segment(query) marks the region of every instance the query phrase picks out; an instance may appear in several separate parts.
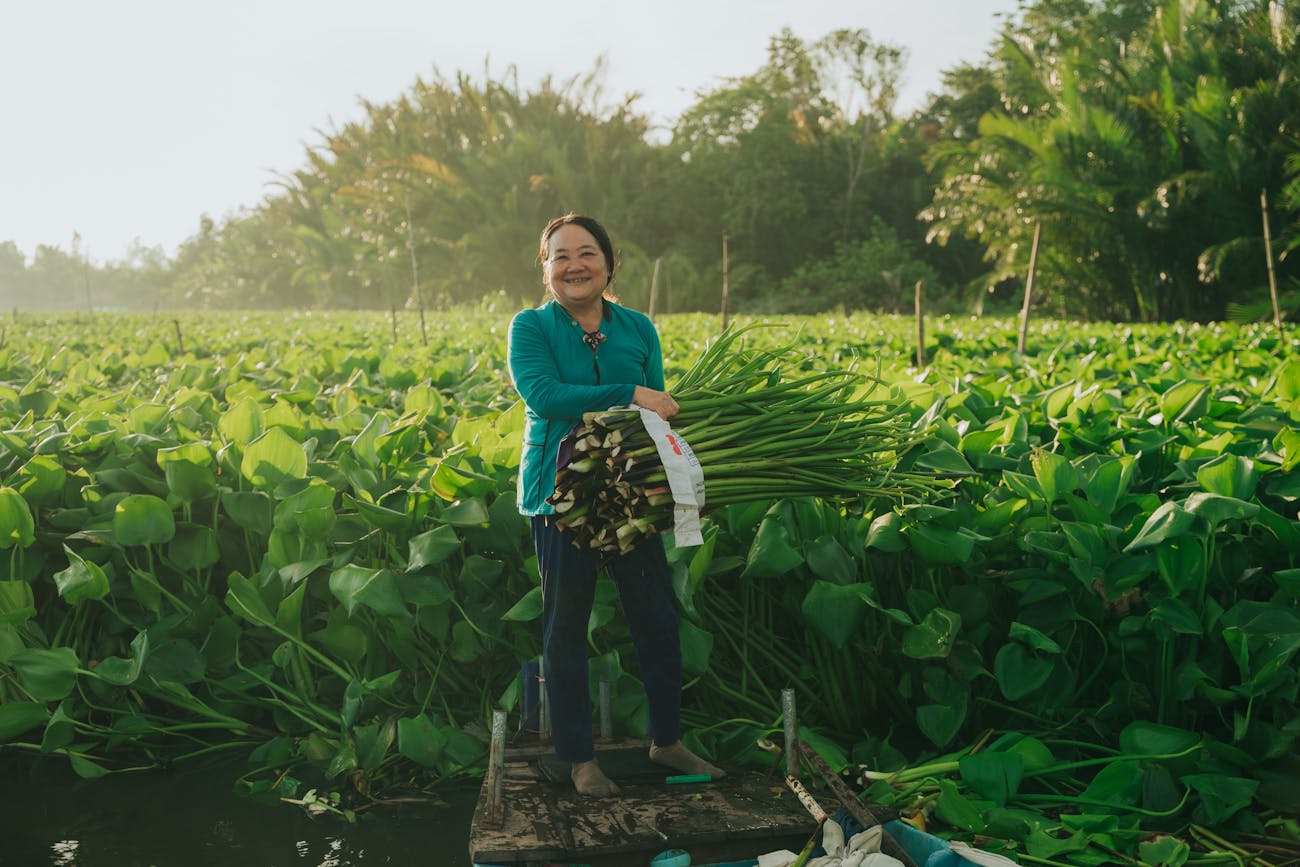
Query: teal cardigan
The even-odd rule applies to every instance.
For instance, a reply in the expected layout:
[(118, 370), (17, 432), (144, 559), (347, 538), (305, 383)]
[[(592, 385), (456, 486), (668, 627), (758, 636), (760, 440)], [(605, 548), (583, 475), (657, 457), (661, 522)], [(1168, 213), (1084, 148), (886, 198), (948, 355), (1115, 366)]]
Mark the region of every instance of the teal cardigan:
[(638, 312), (605, 300), (600, 333), (606, 337), (594, 352), (583, 339), (583, 329), (561, 305), (550, 299), (540, 307), (519, 312), (511, 321), (508, 340), (508, 361), (511, 378), (525, 405), (526, 423), (517, 498), (518, 510), (525, 515), (554, 514), (554, 509), (545, 499), (554, 492), (557, 457), (561, 440), (579, 422), (583, 413), (630, 403), (637, 385), (664, 390), (663, 362), (659, 339), (651, 319)]

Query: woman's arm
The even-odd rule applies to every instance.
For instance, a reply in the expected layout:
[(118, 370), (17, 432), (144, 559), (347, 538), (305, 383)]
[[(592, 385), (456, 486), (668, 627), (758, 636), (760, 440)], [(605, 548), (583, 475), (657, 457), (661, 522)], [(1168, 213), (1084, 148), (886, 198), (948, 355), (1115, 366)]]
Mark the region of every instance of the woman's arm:
[(537, 321), (536, 313), (525, 311), (512, 320), (508, 337), (508, 365), (516, 388), (525, 402), (533, 411), (546, 418), (575, 419), (585, 413), (631, 402), (638, 387), (634, 384), (616, 384), (592, 386), (566, 383), (562, 381), (551, 347)]

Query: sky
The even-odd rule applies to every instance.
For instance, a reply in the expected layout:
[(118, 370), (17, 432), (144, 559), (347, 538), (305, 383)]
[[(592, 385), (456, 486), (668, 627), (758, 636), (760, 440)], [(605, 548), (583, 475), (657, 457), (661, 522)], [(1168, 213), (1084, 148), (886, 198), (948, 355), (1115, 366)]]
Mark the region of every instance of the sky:
[(5, 3), (0, 12), (0, 243), (11, 240), (30, 259), (39, 243), (71, 250), (76, 233), (79, 253), (98, 263), (126, 260), (132, 247), (159, 247), (170, 257), (206, 215), (218, 221), (264, 199), (277, 177), (304, 166), (306, 149), (323, 143), (326, 134), (362, 117), (361, 102), (386, 103), (410, 91), (416, 81), (465, 72), (481, 80), (486, 69), (497, 78), (513, 65), (525, 91), (549, 75), (558, 81), (589, 72), (605, 57), (605, 92), (612, 98), (637, 91), (637, 107), (665, 127), (702, 93), (762, 66), (770, 38), (786, 26), (809, 43), (838, 28), (866, 28), (875, 40), (903, 47), (908, 55), (898, 110), (910, 112), (941, 87), (941, 72), (961, 62), (981, 62), (1018, 0), (612, 0), (597, 4), (519, 2), (515, 0), (220, 0), (45, 0)]

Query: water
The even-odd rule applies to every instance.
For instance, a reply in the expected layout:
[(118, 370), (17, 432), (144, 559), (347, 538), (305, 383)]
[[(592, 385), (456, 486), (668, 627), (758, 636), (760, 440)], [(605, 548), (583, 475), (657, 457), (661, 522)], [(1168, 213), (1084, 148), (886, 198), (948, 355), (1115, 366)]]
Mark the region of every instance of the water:
[(261, 805), (234, 793), (233, 783), (241, 771), (240, 763), (186, 765), (170, 771), (110, 776), (89, 782), (74, 776), (63, 759), (51, 757), (40, 761), (7, 757), (0, 764), (0, 865), (11, 867), (225, 867), (375, 867), (379, 865), (419, 865), (423, 867), (468, 867), (468, 827), (478, 791), (477, 784), (460, 784), (440, 792), (444, 805), (426, 804), (374, 807), (351, 825), (335, 816), (311, 817), (301, 807)]

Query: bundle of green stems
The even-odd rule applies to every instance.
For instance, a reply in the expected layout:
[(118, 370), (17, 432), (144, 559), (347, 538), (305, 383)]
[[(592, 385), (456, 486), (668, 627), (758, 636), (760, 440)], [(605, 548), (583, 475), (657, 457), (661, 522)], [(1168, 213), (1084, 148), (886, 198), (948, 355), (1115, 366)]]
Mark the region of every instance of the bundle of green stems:
[[(790, 348), (745, 353), (737, 340), (748, 328), (725, 331), (671, 390), (681, 409), (671, 420), (672, 431), (689, 444), (704, 471), (705, 512), (727, 505), (808, 496), (840, 501), (868, 498), (900, 499), (929, 494), (945, 484), (932, 475), (895, 472), (896, 458), (926, 438), (889, 398), (868, 399), (874, 391), (885, 391), (875, 379), (851, 369), (800, 373), (786, 378), (781, 368), (793, 358)], [(608, 554), (625, 553), (657, 532), (672, 531), (674, 500), (660, 456), (636, 409), (617, 408), (585, 414), (576, 431), (572, 459), (558, 471), (556, 489), (551, 498), (560, 528), (575, 531), (575, 544)]]

